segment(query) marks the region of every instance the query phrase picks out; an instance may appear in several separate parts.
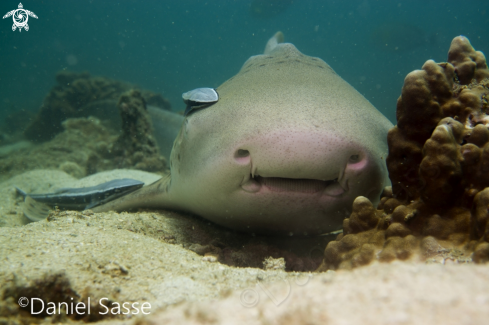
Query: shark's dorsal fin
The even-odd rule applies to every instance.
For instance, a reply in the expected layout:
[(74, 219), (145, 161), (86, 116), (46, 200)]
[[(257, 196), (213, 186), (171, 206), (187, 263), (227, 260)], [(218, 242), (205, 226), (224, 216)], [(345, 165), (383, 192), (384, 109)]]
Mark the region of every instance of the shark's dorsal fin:
[(270, 38), (266, 45), (264, 52), (264, 54), (269, 54), (275, 49), (277, 45), (284, 42), (284, 36), (282, 32), (280, 31), (278, 31), (274, 36)]

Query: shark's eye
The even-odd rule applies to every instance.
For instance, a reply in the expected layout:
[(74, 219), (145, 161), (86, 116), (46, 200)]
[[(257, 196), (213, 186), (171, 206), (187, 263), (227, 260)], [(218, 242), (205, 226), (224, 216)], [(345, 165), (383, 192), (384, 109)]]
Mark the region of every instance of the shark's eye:
[(195, 110), (207, 107), (215, 103), (219, 100), (219, 96), (216, 90), (212, 88), (198, 88), (182, 94), (183, 101), (187, 106), (185, 112), (185, 117), (191, 112)]

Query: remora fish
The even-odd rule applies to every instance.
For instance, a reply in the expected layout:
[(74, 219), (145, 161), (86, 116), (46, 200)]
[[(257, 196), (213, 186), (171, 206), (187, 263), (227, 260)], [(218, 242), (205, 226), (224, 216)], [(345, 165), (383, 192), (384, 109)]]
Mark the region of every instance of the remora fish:
[[(350, 214), (353, 200), (360, 195), (368, 197), (374, 204), (378, 202), (383, 187), (389, 184), (385, 162), (387, 151), (386, 134), (392, 124), (350, 85), (336, 74), (330, 66), (320, 59), (303, 55), (293, 44), (283, 43), (283, 34), (279, 31), (267, 44), (264, 54), (250, 57), (238, 73), (215, 90), (217, 94), (207, 93), (216, 102), (197, 107), (187, 115), (174, 143), (170, 159), (171, 175), (130, 194), (92, 210), (96, 212), (142, 207), (160, 208), (189, 211), (226, 227), (254, 233), (288, 235), (322, 234), (340, 229), (344, 218)], [(191, 102), (194, 95), (199, 96), (200, 91), (185, 94), (186, 103)]]
[(92, 187), (74, 188), (62, 188), (52, 193), (42, 194), (29, 194), (16, 187), (17, 191), (25, 198), (24, 213), (31, 221), (38, 221), (47, 217), (50, 209), (56, 206), (61, 209), (78, 210), (90, 209), (98, 205), (105, 203), (132, 192), (142, 187), (145, 183), (129, 178), (112, 180)]

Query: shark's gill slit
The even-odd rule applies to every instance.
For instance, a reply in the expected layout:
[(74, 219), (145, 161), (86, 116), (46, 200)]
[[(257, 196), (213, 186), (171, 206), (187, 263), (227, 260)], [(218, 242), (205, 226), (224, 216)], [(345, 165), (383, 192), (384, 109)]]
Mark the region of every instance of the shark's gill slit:
[(337, 179), (324, 181), (320, 180), (312, 179), (298, 179), (275, 177), (266, 177), (256, 176), (255, 179), (257, 181), (268, 188), (272, 191), (277, 192), (293, 192), (310, 193), (314, 193), (325, 190), (329, 186), (337, 183)]

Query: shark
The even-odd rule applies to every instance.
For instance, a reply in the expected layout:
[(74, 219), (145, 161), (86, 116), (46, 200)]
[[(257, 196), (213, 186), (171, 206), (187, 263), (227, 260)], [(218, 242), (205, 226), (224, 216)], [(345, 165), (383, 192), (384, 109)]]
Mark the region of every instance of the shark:
[(149, 208), (178, 210), (192, 213), (225, 227), (248, 233), (284, 236), (308, 236), (324, 234), (341, 229), (344, 219), (350, 215), (354, 198), (364, 195), (376, 205), (384, 187), (390, 184), (385, 161), (387, 154), (387, 132), (393, 125), (365, 98), (341, 77), (323, 60), (302, 54), (292, 43), (284, 43), (282, 32), (277, 32), (267, 43), (263, 54), (250, 57), (237, 74), (215, 89), (218, 96), (214, 103), (193, 110), (184, 117), (172, 148), (170, 158), (170, 173), (156, 182), (117, 199), (94, 208), (93, 212), (120, 211), (135, 208)]

